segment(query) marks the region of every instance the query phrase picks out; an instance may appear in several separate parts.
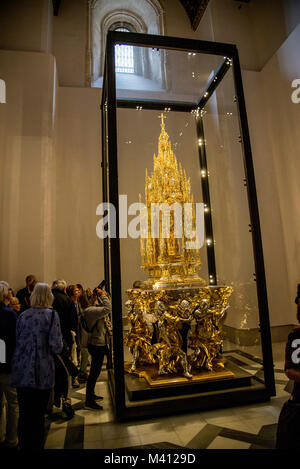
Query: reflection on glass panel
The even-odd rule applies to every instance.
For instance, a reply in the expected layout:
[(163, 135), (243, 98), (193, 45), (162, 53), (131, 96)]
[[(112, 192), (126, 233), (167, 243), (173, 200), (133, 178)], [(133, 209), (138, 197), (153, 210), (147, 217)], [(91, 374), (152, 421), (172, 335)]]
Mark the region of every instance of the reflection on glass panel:
[(232, 70), (229, 70), (221, 83), (206, 105), (203, 117), (205, 135), (211, 206), (214, 236), (214, 244), (218, 284), (232, 285), (234, 289), (230, 302), (230, 308), (225, 319), (225, 328), (229, 341), (235, 341), (229, 345), (230, 349), (237, 344), (244, 345), (246, 350), (261, 356), (261, 341), (258, 324), (259, 320), (258, 305), (256, 285), (253, 275), (255, 271), (247, 195), (247, 189), (244, 183), (245, 177), (237, 106), (235, 102), (235, 92), (232, 74)]
[[(168, 50), (156, 48), (149, 48), (133, 46), (125, 46), (120, 45), (115, 46), (116, 60), (116, 72), (127, 68), (133, 70), (126, 75), (116, 73), (116, 80), (117, 97), (126, 99), (155, 100), (179, 102), (185, 102), (197, 104), (207, 84), (218, 68), (224, 57), (214, 56), (192, 52)], [(128, 52), (121, 52), (123, 47), (128, 47)]]

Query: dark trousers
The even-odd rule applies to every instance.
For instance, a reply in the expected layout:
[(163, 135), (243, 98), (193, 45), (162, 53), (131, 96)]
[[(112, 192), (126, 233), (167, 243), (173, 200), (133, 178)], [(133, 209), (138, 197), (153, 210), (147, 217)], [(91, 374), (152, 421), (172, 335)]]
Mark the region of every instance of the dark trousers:
[(281, 410), (278, 422), (277, 430), (276, 443), (276, 449), (299, 449), (300, 445), (300, 402), (295, 402), (291, 400), (285, 402)]
[(94, 402), (94, 392), (96, 383), (101, 371), (104, 357), (107, 353), (107, 346), (102, 346), (88, 345), (88, 351), (91, 356), (91, 364), (89, 376), (87, 381), (86, 390), (86, 402)]
[(31, 388), (17, 388), (17, 392), (19, 407), (18, 436), (20, 449), (43, 449), (45, 441), (45, 415), (50, 397), (51, 390), (42, 390)]

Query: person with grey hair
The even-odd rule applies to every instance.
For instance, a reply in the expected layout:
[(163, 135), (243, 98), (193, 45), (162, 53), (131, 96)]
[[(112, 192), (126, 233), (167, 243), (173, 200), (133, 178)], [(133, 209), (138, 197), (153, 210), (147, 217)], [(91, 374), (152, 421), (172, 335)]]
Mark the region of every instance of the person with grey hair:
[(8, 307), (11, 300), (11, 294), (8, 283), (2, 280), (0, 283), (0, 366), (0, 422), (1, 422), (4, 405), (3, 400), (4, 395), (7, 403), (6, 408), (6, 432), (4, 441), (0, 445), (1, 448), (17, 448), (18, 444), (17, 426), (19, 410), (16, 390), (11, 384), (11, 361), (15, 347), (16, 337), (16, 324), (17, 316), (15, 312)]
[(57, 280), (54, 280), (52, 285), (52, 289), (57, 289), (61, 291), (65, 291), (67, 286), (67, 282), (65, 280), (61, 279)]
[(3, 280), (1, 282), (0, 280), (0, 285), (4, 285), (7, 286), (8, 290), (9, 289), (9, 285), (8, 282), (7, 282)]
[(45, 433), (44, 425), (45, 421), (45, 415), (51, 392), (55, 383), (55, 368), (53, 355), (58, 354), (62, 351), (63, 344), (59, 318), (57, 312), (52, 309), (53, 297), (49, 285), (45, 283), (36, 283), (30, 298), (31, 307), (23, 312), (17, 320), (16, 335), (16, 346), (12, 362), (12, 383), (17, 389), (19, 408), (19, 418), (18, 429), (19, 445), (21, 449), (43, 449), (44, 445)]

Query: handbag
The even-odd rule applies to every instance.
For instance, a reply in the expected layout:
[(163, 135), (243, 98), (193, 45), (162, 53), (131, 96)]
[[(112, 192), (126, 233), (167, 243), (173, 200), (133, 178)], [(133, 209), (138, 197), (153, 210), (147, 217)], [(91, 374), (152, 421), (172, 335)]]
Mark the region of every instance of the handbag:
[(79, 320), (78, 335), (78, 339), (80, 347), (81, 348), (86, 348), (88, 347), (90, 338), (92, 333), (97, 325), (97, 320), (91, 329), (88, 328), (86, 320), (83, 314), (81, 313), (80, 312)]
[(284, 386), (284, 391), (285, 391), (290, 394), (292, 394), (294, 387), (294, 381), (292, 380), (288, 380), (288, 381), (285, 387)]

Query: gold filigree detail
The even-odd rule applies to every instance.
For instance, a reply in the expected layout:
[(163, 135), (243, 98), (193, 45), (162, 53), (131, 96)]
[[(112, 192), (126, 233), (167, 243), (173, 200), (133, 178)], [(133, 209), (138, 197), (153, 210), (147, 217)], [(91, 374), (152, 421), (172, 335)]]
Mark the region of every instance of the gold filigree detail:
[[(165, 122), (166, 116), (162, 113), (159, 117), (161, 121), (161, 131), (158, 142), (158, 154), (153, 156), (153, 170), (150, 176), (146, 168), (145, 187), (145, 202), (147, 209), (147, 224), (148, 230), (147, 237), (141, 237), (140, 244), (142, 267), (148, 274), (148, 282), (153, 284), (157, 287), (162, 286), (166, 287), (178, 284), (198, 283), (202, 285), (206, 282), (197, 276), (201, 265), (200, 254), (200, 248), (192, 249), (187, 249), (185, 227), (189, 226), (192, 236), (187, 240), (197, 242), (196, 218), (194, 198), (191, 192), (191, 185), (190, 180), (181, 166), (172, 150), (170, 138), (165, 129)], [(170, 209), (170, 228), (168, 233), (165, 226), (162, 213), (153, 211), (154, 204), (165, 204), (166, 210)], [(174, 211), (171, 207), (176, 204), (180, 211), (176, 224)], [(155, 237), (152, 232), (155, 225), (159, 228), (159, 236)], [(184, 209), (185, 204), (190, 204), (191, 210)]]

